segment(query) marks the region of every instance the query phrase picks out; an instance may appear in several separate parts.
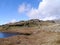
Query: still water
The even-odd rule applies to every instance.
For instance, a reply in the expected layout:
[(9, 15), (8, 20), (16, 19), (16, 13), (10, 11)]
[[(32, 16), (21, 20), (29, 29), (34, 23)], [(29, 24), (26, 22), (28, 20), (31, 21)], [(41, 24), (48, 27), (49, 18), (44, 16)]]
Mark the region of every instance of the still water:
[(6, 38), (12, 36), (19, 35), (16, 33), (12, 33), (4, 32), (0, 32), (0, 38)]

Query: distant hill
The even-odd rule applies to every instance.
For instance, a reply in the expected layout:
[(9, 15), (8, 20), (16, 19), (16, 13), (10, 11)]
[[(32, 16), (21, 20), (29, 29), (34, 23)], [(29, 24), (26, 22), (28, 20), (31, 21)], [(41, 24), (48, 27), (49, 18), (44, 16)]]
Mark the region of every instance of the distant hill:
[(17, 35), (6, 38), (1, 39), (0, 37), (0, 45), (60, 45), (60, 24), (55, 23), (58, 21), (55, 22), (55, 20), (50, 20), (44, 21), (37, 19), (32, 19), (30, 20), (24, 21), (14, 22), (16, 23), (11, 23), (3, 25), (0, 26), (0, 32), (4, 32), (13, 33), (17, 33), (21, 35)]
[[(11, 23), (3, 25), (0, 25), (0, 30), (4, 31), (2, 30), (6, 31), (4, 30), (15, 30), (16, 29), (17, 31), (17, 29), (20, 30), (20, 28), (28, 27), (26, 28), (31, 27), (37, 27), (46, 26), (50, 25), (55, 24), (55, 21), (51, 20), (44, 21), (37, 19), (33, 19), (25, 21), (14, 22), (16, 23)], [(14, 29), (14, 28), (15, 28), (15, 29)]]
[(49, 23), (55, 23), (55, 21), (51, 20), (44, 21), (37, 19), (30, 19), (32, 20), (22, 21), (21, 21), (13, 23), (6, 24), (3, 26), (7, 25), (12, 26), (29, 26), (27, 27), (33, 26), (42, 25), (46, 24), (47, 25)]
[(55, 22), (60, 24), (60, 19), (57, 19), (53, 21), (55, 21)]

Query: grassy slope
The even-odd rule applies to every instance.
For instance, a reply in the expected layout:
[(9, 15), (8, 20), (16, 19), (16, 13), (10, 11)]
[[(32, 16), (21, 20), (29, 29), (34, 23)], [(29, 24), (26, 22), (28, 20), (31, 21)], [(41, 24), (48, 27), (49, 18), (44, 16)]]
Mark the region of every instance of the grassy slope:
[[(60, 29), (60, 25), (55, 23), (49, 22), (38, 22), (38, 20), (36, 24), (36, 22), (31, 23), (31, 22), (27, 25), (25, 22), (22, 27), (21, 25), (15, 26), (17, 25), (11, 26), (6, 26), (0, 27), (0, 31), (4, 31), (13, 32), (18, 32), (22, 33), (20, 32), (24, 33), (28, 33), (32, 34), (27, 36), (25, 35), (21, 35), (13, 36), (8, 38), (0, 39), (0, 45), (60, 45), (60, 35), (59, 31), (55, 31)], [(34, 23), (34, 24), (33, 25), (33, 23)], [(52, 30), (53, 30), (53, 31), (52, 32)]]

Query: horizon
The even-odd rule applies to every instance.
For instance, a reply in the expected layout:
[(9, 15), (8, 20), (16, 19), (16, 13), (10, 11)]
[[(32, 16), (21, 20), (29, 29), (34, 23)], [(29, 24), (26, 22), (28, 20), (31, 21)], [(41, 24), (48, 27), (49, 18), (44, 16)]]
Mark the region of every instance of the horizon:
[(18, 22), (25, 21), (35, 20), (46, 21), (59, 21), (59, 19), (51, 20), (46, 20), (34, 19), (31, 19), (27, 20), (21, 20), (13, 22), (8, 22), (4, 24), (0, 24), (1, 25), (9, 24), (13, 24)]
[(59, 0), (32, 0), (34, 1), (30, 0), (0, 0), (0, 13), (1, 11), (0, 16), (1, 14), (0, 19), (0, 25), (1, 25), (12, 22), (17, 22), (23, 20), (37, 19), (46, 20), (51, 20), (60, 19), (60, 15), (59, 17), (60, 13), (60, 7), (59, 9), (60, 5), (59, 6), (60, 2)]

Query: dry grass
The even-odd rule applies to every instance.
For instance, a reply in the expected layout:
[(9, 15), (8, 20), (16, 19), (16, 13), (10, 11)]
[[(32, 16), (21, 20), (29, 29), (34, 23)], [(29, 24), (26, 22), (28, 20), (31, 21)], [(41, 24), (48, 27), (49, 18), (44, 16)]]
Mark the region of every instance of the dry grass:
[[(60, 30), (60, 24), (53, 23), (45, 22), (41, 22), (40, 24), (36, 26), (37, 25), (31, 26), (33, 27), (29, 27), (25, 26), (27, 27), (23, 26), (24, 27), (18, 26), (12, 26), (7, 28), (7, 30), (2, 30), (2, 31), (6, 32), (4, 31), (9, 32), (13, 32), (26, 33), (30, 33), (32, 34), (28, 36), (26, 35), (18, 35), (6, 38), (2, 39), (0, 39), (0, 45), (60, 45), (60, 32), (57, 30)], [(3, 29), (1, 26), (0, 29), (1, 32), (1, 29)], [(30, 25), (30, 24), (29, 23), (29, 25)], [(4, 29), (5, 29), (6, 28), (4, 28)]]

